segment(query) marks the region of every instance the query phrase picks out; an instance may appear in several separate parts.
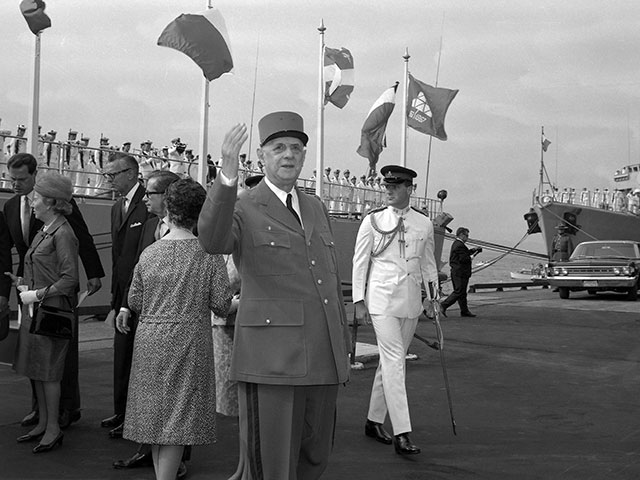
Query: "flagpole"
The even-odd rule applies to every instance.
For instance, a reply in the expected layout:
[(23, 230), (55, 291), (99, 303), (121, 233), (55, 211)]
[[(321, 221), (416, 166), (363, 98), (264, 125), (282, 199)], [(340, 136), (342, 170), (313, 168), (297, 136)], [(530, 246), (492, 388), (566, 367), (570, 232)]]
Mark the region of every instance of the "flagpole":
[(30, 130), (29, 141), (27, 146), (28, 152), (37, 157), (38, 149), (38, 137), (40, 90), (41, 36), (40, 32), (35, 35), (36, 37), (34, 61), (34, 70), (32, 98), (32, 107), (30, 115)]
[[(430, 166), (430, 162), (432, 147), (433, 136), (431, 134), (429, 138), (427, 168), (425, 178), (425, 189), (424, 198), (427, 198)], [(439, 53), (436, 72), (435, 87), (438, 88), (439, 76), (439, 72), (441, 59), (443, 40), (444, 20), (445, 16), (443, 12), (442, 30), (440, 40)]]
[(402, 111), (401, 143), (401, 165), (406, 167), (406, 147), (407, 125), (407, 114), (406, 116), (407, 109), (408, 87), (408, 74), (409, 68), (408, 68), (410, 56), (408, 52), (408, 48), (405, 48), (405, 53), (403, 57), (404, 61), (404, 78), (403, 82), (404, 86), (403, 94)]
[(319, 75), (318, 98), (318, 119), (317, 144), (316, 167), (315, 190), (318, 197), (322, 198), (322, 191), (324, 180), (323, 172), (324, 152), (324, 45), (324, 33), (326, 29), (322, 18), (321, 24), (318, 28), (320, 35), (319, 62)]
[(251, 122), (250, 126), (248, 143), (247, 160), (248, 162), (251, 158), (252, 144), (252, 136), (254, 120), (255, 103), (257, 83), (258, 63), (259, 53), (260, 35), (258, 35), (258, 40), (256, 50), (256, 61), (254, 75), (254, 80), (252, 101), (251, 116)]
[[(199, 145), (200, 147), (200, 156), (198, 164), (198, 168), (197, 181), (202, 185), (206, 187), (206, 181), (208, 166), (207, 160), (208, 150), (208, 134), (209, 112), (209, 90), (210, 82), (205, 76), (203, 82), (202, 97), (200, 123)], [(206, 9), (212, 9), (211, 0), (206, 0)]]

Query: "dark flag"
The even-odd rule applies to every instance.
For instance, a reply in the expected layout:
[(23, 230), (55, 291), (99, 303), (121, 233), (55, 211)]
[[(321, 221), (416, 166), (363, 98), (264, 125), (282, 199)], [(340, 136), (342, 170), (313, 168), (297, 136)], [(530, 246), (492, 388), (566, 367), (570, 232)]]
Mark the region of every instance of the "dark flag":
[(166, 27), (157, 41), (158, 45), (175, 49), (189, 56), (202, 70), (205, 77), (210, 81), (218, 78), (223, 74), (229, 72), (233, 69), (233, 62), (225, 22), (220, 13), (215, 9), (211, 8), (201, 14), (182, 14)]
[(447, 137), (444, 127), (445, 117), (450, 104), (459, 91), (434, 87), (419, 81), (409, 74), (409, 79), (407, 109), (407, 125), (416, 130), (422, 133), (433, 136), (441, 140), (446, 141)]
[(31, 31), (36, 35), (45, 29), (51, 27), (51, 20), (44, 11), (46, 6), (44, 0), (23, 0), (20, 4), (20, 9)]

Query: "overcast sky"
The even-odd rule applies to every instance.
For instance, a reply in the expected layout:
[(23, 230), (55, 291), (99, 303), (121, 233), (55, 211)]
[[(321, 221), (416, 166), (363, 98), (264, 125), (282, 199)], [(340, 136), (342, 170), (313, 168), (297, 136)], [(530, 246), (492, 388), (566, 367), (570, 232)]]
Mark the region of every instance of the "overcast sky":
[[(461, 90), (450, 107), (446, 121), (448, 141), (433, 140), (428, 196), (444, 188), (450, 193), (444, 209), (455, 217), (452, 226), (469, 226), (473, 238), (513, 245), (526, 231), (522, 215), (528, 210), (540, 167), (540, 127), (552, 142), (545, 159), (549, 173), (561, 186), (611, 188), (613, 172), (630, 161), (638, 163), (640, 116), (640, 2), (628, 0), (500, 1), (425, 0), (381, 1), (222, 0), (214, 3), (226, 20), (235, 63), (235, 72), (211, 83), (210, 153), (218, 157), (223, 133), (238, 121), (250, 124), (257, 47), (259, 43), (254, 144), (258, 118), (273, 110), (295, 110), (302, 115), (311, 138), (303, 176), (308, 176), (315, 167), (319, 37), (317, 28), (323, 18), (326, 28), (325, 43), (332, 48), (347, 47), (355, 61), (355, 91), (343, 111), (328, 104), (325, 115), (325, 165), (363, 174), (368, 162), (356, 154), (362, 123), (371, 105), (384, 90), (403, 78), (403, 53), (409, 48), (411, 74), (426, 83), (435, 83), (441, 35), (443, 44), (438, 86)], [(158, 148), (177, 136), (197, 150), (202, 74), (187, 56), (155, 44), (164, 27), (180, 14), (204, 11), (205, 0), (111, 0), (104, 2), (49, 0), (46, 8), (54, 26), (42, 33), (41, 123), (44, 132), (54, 128), (63, 139), (70, 128), (91, 137), (90, 145), (97, 145), (101, 132), (115, 145), (130, 140), (135, 147), (148, 138)], [(15, 130), (16, 123), (28, 123), (34, 39), (19, 11), (19, 0), (0, 1), (0, 47), (3, 55), (0, 79), (0, 128)], [(418, 191), (424, 193), (429, 136), (408, 130), (407, 166), (419, 172)], [(401, 95), (387, 130), (388, 148), (382, 153), (379, 166), (400, 163)], [(540, 252), (542, 243), (530, 238), (523, 246)]]

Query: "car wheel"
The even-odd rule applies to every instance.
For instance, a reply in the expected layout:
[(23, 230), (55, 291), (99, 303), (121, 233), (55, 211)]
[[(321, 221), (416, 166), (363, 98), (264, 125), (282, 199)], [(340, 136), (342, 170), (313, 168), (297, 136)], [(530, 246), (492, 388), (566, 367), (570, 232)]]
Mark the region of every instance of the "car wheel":
[(638, 290), (637, 285), (628, 290), (627, 295), (627, 299), (630, 301), (636, 301), (638, 297)]
[(559, 295), (561, 299), (568, 299), (570, 295), (570, 291), (568, 287), (559, 287)]

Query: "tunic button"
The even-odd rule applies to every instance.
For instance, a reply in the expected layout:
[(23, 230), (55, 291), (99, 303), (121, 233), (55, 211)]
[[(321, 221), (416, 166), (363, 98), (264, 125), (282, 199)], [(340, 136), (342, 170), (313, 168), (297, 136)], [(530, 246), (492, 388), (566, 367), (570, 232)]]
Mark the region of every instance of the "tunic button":
[(315, 266), (316, 265), (316, 261), (314, 260), (312, 260), (311, 263), (312, 266)]
[(317, 282), (318, 284), (322, 284), (322, 282), (323, 284), (322, 279), (318, 279)]
[(324, 299), (324, 303), (327, 304), (329, 303), (329, 300), (328, 299)]
[(270, 319), (266, 319), (266, 324), (270, 324), (271, 322), (271, 320)]
[(271, 246), (275, 246), (275, 242), (271, 241), (270, 244)]
[(309, 246), (311, 246), (311, 242), (309, 240), (308, 245)]
[(270, 231), (271, 230), (271, 226), (268, 226), (267, 229), (268, 230)]

